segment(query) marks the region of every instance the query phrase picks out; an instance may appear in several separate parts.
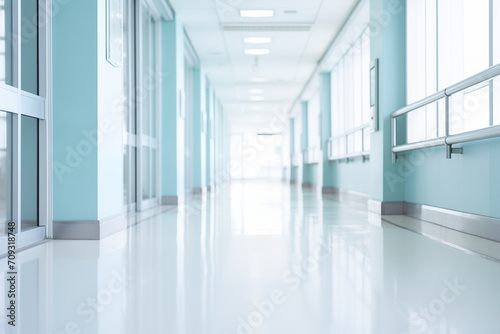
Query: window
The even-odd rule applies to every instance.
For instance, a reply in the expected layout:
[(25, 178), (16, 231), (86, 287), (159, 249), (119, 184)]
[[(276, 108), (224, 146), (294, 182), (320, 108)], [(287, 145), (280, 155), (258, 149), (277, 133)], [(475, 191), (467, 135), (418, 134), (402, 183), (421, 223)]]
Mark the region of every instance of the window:
[(313, 149), (319, 149), (320, 143), (320, 124), (319, 120), (320, 114), (320, 97), (318, 92), (311, 98), (308, 104), (308, 114), (307, 112), (308, 120), (307, 124), (308, 126), (308, 148)]
[[(500, 0), (408, 0), (407, 5), (407, 103), (411, 104), (438, 91), (442, 90), (491, 66), (499, 63), (500, 32), (498, 20)], [(500, 123), (499, 115), (494, 115), (492, 101), (499, 101), (498, 88), (494, 85), (495, 81), (486, 82), (455, 94), (450, 99), (449, 134), (454, 134), (483, 128)], [(409, 143), (446, 136), (445, 99), (408, 113), (407, 139)]]
[(296, 117), (292, 120), (294, 120), (293, 125), (294, 145), (293, 150), (294, 154), (292, 164), (294, 166), (299, 166), (300, 164), (300, 157), (302, 149), (301, 145), (302, 131), (302, 121), (301, 117)]
[(370, 61), (370, 51), (369, 30), (367, 27), (363, 32), (355, 41), (349, 49), (340, 59), (331, 72), (331, 82), (332, 116), (331, 121), (332, 137), (330, 141), (329, 155), (330, 159), (339, 159), (347, 156), (360, 155), (367, 153), (370, 148), (370, 95), (369, 91), (370, 87), (369, 79)]

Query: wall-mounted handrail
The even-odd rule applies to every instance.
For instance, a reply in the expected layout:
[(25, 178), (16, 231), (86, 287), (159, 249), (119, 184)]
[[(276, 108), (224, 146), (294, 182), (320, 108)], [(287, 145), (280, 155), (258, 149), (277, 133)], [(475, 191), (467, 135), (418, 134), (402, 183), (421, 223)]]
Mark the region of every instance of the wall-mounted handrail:
[(446, 145), (446, 138), (444, 137), (439, 137), (441, 138), (432, 139), (418, 142), (401, 145), (394, 147), (393, 148), (393, 153), (399, 153), (414, 150), (433, 147), (442, 146)]
[(350, 159), (358, 157), (368, 157), (370, 156), (370, 152), (368, 151), (364, 151), (366, 152), (360, 152), (348, 154), (342, 155), (328, 160), (331, 161), (335, 161), (339, 160)]
[(479, 140), (487, 139), (496, 137), (500, 137), (500, 124), (495, 126), (491, 126), (486, 128), (461, 133), (449, 136), (445, 138), (447, 145), (450, 145)]
[[(449, 134), (450, 105), (449, 100), (452, 95), (498, 76), (500, 76), (500, 63), (463, 80), (445, 89), (435, 93), (410, 105), (406, 106), (391, 114), (391, 129), (392, 133), (391, 135), (393, 162), (395, 162), (397, 157), (397, 153), (402, 153), (408, 151), (425, 148), (440, 146), (446, 146), (446, 157), (450, 159), (452, 153), (461, 153), (461, 149), (454, 150), (451, 145), (467, 142), (497, 137), (500, 137), (500, 125), (487, 127), (482, 129), (470, 131), (452, 135)], [(400, 145), (396, 145), (397, 141), (397, 125), (396, 118), (440, 100), (445, 98), (445, 124), (446, 132), (444, 137), (436, 138), (414, 143)]]
[(487, 81), (499, 75), (500, 75), (500, 64), (491, 67), (479, 73), (461, 81), (445, 89), (446, 95), (450, 96), (458, 92), (466, 89), (481, 83), (482, 82)]
[(433, 103), (443, 98), (445, 98), (445, 90), (444, 90), (437, 92), (423, 99), (409, 105), (403, 108), (402, 108), (391, 115), (391, 117), (395, 118), (403, 115), (432, 103)]
[[(366, 123), (362, 125), (345, 132), (339, 135), (334, 136), (329, 138), (328, 143), (328, 160), (331, 161), (341, 160), (353, 158), (357, 157), (361, 157), (365, 158), (370, 156), (370, 152), (365, 150), (365, 130), (371, 127), (370, 123)], [(333, 141), (338, 140), (341, 138), (346, 138), (345, 143), (345, 152), (349, 151), (348, 150), (348, 142), (347, 138), (351, 135), (361, 131), (362, 135), (362, 152), (356, 152), (333, 156), (332, 151), (332, 145)]]

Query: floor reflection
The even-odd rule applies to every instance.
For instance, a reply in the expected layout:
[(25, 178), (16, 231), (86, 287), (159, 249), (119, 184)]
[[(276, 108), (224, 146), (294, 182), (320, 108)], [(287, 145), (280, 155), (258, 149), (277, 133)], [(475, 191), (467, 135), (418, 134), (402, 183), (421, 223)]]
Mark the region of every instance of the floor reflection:
[[(500, 264), (478, 256), (469, 254), (389, 224), (373, 223), (378, 219), (363, 211), (328, 199), (322, 200), (317, 192), (275, 182), (240, 181), (221, 188), (216, 196), (201, 195), (191, 199), (182, 206), (165, 211), (159, 209), (130, 228), (101, 241), (50, 241), (18, 254), (18, 327), (9, 327), (2, 316), (2, 328), (8, 333), (93, 333), (127, 333), (228, 334), (243, 333), (282, 334), (369, 333), (376, 334), (431, 333), (496, 333), (499, 323), (497, 315), (500, 310), (500, 290), (496, 287), (500, 277)], [(8, 302), (5, 279), (1, 290), (4, 311)], [(6, 259), (1, 259), (0, 266), (7, 268)]]

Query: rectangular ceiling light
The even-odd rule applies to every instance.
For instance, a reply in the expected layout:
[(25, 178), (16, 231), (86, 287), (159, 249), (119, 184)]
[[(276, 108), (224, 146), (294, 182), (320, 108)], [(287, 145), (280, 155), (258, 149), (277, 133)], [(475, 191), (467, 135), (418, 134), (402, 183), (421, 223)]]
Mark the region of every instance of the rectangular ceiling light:
[(251, 81), (254, 82), (267, 82), (268, 80), (267, 78), (257, 77), (256, 78), (252, 78)]
[(245, 54), (252, 55), (257, 55), (255, 56), (262, 55), (266, 55), (270, 53), (270, 50), (268, 49), (246, 49), (244, 50)]
[(259, 18), (274, 17), (274, 10), (240, 10), (240, 15), (241, 17), (254, 18)]
[(263, 94), (264, 90), (262, 89), (250, 89), (249, 92), (251, 94)]
[(244, 39), (244, 43), (251, 44), (266, 44), (271, 43), (271, 38), (267, 37), (245, 37)]

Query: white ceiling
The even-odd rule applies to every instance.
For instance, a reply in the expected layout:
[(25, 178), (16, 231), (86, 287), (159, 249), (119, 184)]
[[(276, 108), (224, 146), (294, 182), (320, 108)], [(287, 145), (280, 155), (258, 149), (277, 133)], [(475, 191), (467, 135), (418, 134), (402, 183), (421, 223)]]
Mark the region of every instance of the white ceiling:
[[(231, 132), (236, 133), (257, 131), (268, 126), (274, 111), (288, 111), (296, 100), (332, 41), (359, 0), (171, 0), (172, 5), (183, 24), (200, 59), (202, 65), (230, 120)], [(239, 14), (239, 9), (275, 9), (275, 16), (271, 18), (242, 18)], [(270, 48), (270, 54), (257, 57), (258, 66), (255, 66), (256, 57), (244, 54), (244, 50), (250, 48)], [(243, 42), (244, 37), (271, 37), (271, 44), (247, 44)], [(250, 94), (249, 89), (263, 89), (263, 94)], [(252, 101), (251, 96), (262, 96), (263, 101)], [(266, 78), (267, 82), (252, 82), (256, 78)]]

